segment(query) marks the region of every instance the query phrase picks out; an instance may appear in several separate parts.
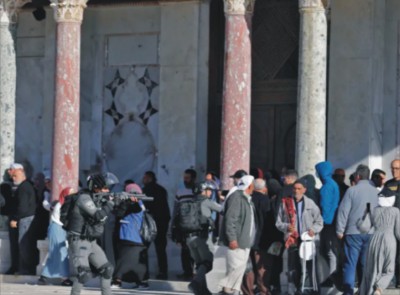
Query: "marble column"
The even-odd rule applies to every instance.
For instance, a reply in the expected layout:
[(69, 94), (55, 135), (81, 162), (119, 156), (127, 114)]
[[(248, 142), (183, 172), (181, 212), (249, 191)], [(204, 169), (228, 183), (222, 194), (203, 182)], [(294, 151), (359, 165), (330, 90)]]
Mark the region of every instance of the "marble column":
[(224, 0), (226, 25), (225, 34), (225, 54), (222, 120), (221, 159), (221, 174), (222, 188), (227, 189), (232, 186), (232, 182), (228, 177), (239, 169), (249, 170), (250, 156), (250, 138), (251, 116), (251, 21), (255, 0)]
[(24, 5), (31, 1), (27, 0), (1, 0), (0, 3), (0, 166), (1, 176), (10, 164), (14, 162), (15, 138), (15, 118), (16, 110), (15, 106), (16, 92), (16, 60), (15, 47), (17, 20), (18, 10)]
[(296, 168), (301, 176), (308, 174), (315, 175), (315, 164), (326, 159), (326, 94), (327, 50), (327, 20), (325, 12), (325, 8), (321, 0), (299, 0), (299, 7), (301, 16), (300, 25), (300, 41), (299, 68), (297, 110), (296, 159)]
[(83, 17), (83, 13), (87, 0), (51, 0), (51, 5), (54, 9), (57, 26), (56, 65), (55, 90), (53, 147), (52, 170), (52, 200), (58, 199), (61, 190), (66, 187), (77, 189), (78, 185), (79, 171), (79, 154), (80, 110), (80, 53), (81, 25)]

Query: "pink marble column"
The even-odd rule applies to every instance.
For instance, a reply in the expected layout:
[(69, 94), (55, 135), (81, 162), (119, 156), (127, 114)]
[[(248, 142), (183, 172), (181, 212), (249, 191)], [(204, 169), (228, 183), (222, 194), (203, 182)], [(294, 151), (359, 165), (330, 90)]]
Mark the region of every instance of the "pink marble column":
[(80, 42), (81, 36), (80, 32), (83, 13), (87, 0), (52, 0), (52, 6), (55, 12), (55, 17), (57, 24), (56, 69), (55, 89), (54, 122), (53, 147), (52, 170), (52, 200), (58, 199), (60, 193), (65, 187), (78, 188), (79, 168), (79, 154), (80, 98)]
[(237, 170), (242, 169), (249, 171), (250, 153), (251, 102), (251, 22), (254, 0), (224, 0), (225, 8), (226, 27), (225, 36), (226, 40), (225, 47), (224, 86), (223, 95), (222, 118), (221, 159), (221, 179), (223, 188), (228, 190), (232, 185), (232, 180), (228, 177)]

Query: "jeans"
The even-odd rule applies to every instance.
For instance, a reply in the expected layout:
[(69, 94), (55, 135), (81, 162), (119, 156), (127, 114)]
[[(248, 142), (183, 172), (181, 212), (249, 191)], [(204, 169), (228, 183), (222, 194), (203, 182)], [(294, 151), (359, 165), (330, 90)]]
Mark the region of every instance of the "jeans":
[(343, 279), (344, 295), (353, 295), (354, 291), (354, 286), (356, 270), (358, 261), (360, 260), (362, 271), (363, 271), (365, 264), (367, 251), (370, 239), (370, 235), (366, 234), (356, 234), (354, 235), (345, 235), (344, 247), (345, 257), (344, 265), (343, 270)]

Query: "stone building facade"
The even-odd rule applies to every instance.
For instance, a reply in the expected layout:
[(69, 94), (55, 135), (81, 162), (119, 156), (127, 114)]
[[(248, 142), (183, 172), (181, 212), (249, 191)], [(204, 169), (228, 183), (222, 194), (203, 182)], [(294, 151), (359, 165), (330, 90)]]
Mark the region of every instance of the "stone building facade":
[[(54, 181), (54, 198), (63, 186), (77, 186), (78, 177), (83, 181), (90, 171), (112, 171), (122, 180), (132, 178), (139, 182), (144, 171), (153, 169), (169, 191), (171, 200), (175, 190), (179, 187), (183, 170), (193, 166), (201, 175), (208, 169), (219, 170), (224, 186), (230, 185), (228, 177), (234, 170), (255, 165), (278, 169), (293, 165), (303, 174), (314, 174), (314, 163), (327, 159), (350, 174), (360, 162), (389, 171), (389, 162), (400, 155), (400, 128), (399, 53), (400, 3), (395, 0), (164, 0), (157, 1), (133, 0), (108, 1), (104, 0), (2, 0), (0, 10), (0, 169), (4, 170), (14, 160), (25, 164), (30, 175), (43, 171), (51, 171)], [(43, 7), (46, 17), (39, 22), (31, 12)]]

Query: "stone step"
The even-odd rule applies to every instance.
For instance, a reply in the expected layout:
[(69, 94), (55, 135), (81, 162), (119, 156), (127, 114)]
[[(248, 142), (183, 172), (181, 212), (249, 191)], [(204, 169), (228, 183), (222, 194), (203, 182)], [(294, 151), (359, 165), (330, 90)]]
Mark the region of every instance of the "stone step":
[[(37, 284), (38, 276), (24, 276), (4, 275), (0, 275), (0, 295), (8, 295), (27, 294), (31, 295), (42, 294), (55, 294), (59, 295), (70, 294), (70, 287), (65, 287), (53, 285), (41, 286)], [(130, 294), (161, 294), (168, 295), (193, 294), (187, 290), (188, 282), (175, 281), (171, 281), (149, 280), (150, 290), (133, 290), (131, 284), (123, 284), (123, 289), (113, 289), (113, 294), (119, 295)], [(99, 294), (99, 279), (94, 279), (87, 284), (86, 285), (81, 295), (86, 295)], [(321, 295), (338, 295), (342, 293), (333, 288), (329, 289), (324, 287), (321, 291)], [(382, 295), (400, 295), (400, 289), (387, 289)]]

